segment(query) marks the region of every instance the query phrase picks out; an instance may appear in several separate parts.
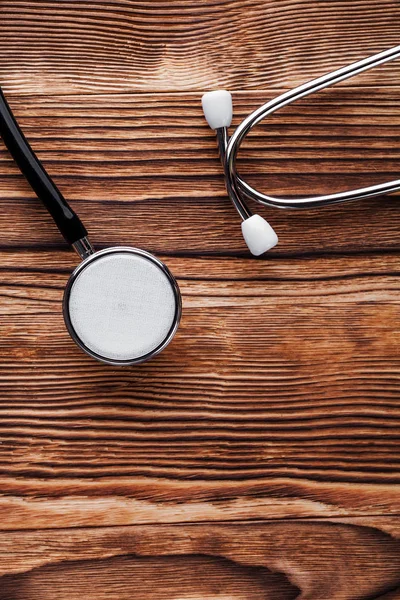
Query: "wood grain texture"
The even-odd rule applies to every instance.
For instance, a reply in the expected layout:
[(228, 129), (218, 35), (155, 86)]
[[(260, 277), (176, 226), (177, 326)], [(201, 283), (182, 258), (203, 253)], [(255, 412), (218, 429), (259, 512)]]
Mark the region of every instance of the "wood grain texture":
[(2, 465), (1, 486), (5, 493), (0, 502), (3, 528), (47, 526), (69, 526), (72, 510), (75, 524), (123, 523), (313, 515), (399, 513), (398, 458), (398, 336), (400, 328), (396, 256), (350, 257), (268, 261), (268, 277), (265, 272), (265, 261), (221, 259), (164, 258), (178, 277), (184, 300), (183, 324), (173, 344), (153, 362), (124, 371), (96, 364), (74, 347), (64, 329), (60, 308), (62, 292), (74, 259), (69, 253), (24, 252), (25, 267), (20, 267), (20, 252), (3, 253), (3, 307), (8, 319), (2, 321)]
[(127, 527), (83, 529), (0, 534), (0, 600), (65, 599), (65, 589), (72, 600), (83, 596), (89, 600), (144, 598), (161, 600), (173, 598), (211, 598), (286, 600), (303, 599), (323, 600), (396, 599), (400, 598), (400, 529), (387, 519), (377, 518), (368, 520), (368, 525), (356, 519), (346, 523), (329, 520), (280, 521), (270, 523)]
[[(319, 0), (312, 2), (297, 0), (155, 0), (144, 2), (132, 0), (86, 1), (3, 0), (0, 5), (6, 87), (22, 93), (140, 91), (190, 91), (218, 87), (249, 90), (294, 85), (339, 66), (398, 44), (398, 3), (394, 0), (359, 0), (353, 3), (346, 0)], [(397, 85), (399, 79), (390, 67), (383, 67), (392, 85)], [(374, 73), (367, 78), (368, 84), (379, 81), (378, 73)]]
[[(282, 91), (327, 71), (399, 43), (400, 4), (387, 0), (330, 1), (268, 0), (141, 2), (131, 1), (0, 1), (0, 82), (32, 146), (85, 222), (97, 249), (116, 244), (134, 245), (156, 253), (175, 273), (183, 294), (183, 320), (174, 342), (151, 363), (126, 369), (110, 368), (84, 356), (68, 337), (61, 314), (62, 291), (77, 261), (0, 143), (0, 571), (0, 600), (121, 599), (166, 599), (383, 600), (400, 599), (400, 439), (399, 414), (400, 379), (399, 210), (396, 195), (317, 211), (259, 210), (276, 228), (281, 244), (259, 260), (251, 258), (243, 245), (238, 219), (226, 197), (214, 140), (200, 111), (201, 92), (218, 86), (233, 89), (236, 124), (253, 109)], [(285, 109), (252, 131), (240, 155), (240, 172), (258, 187), (277, 195), (320, 193), (397, 179), (400, 150), (399, 60)]]

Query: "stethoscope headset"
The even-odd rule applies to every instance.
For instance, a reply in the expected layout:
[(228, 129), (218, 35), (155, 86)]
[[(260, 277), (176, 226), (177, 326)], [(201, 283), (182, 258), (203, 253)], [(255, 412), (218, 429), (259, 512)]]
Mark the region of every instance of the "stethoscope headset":
[(244, 119), (229, 139), (228, 129), (232, 119), (232, 99), (230, 93), (224, 90), (208, 92), (202, 98), (203, 111), (210, 127), (216, 131), (221, 160), (223, 167), (227, 192), (242, 220), (242, 234), (252, 254), (258, 256), (275, 246), (278, 242), (278, 237), (268, 222), (259, 215), (252, 214), (246, 199), (253, 200), (267, 206), (285, 209), (301, 209), (321, 207), (332, 204), (362, 199), (390, 193), (400, 189), (400, 179), (364, 188), (320, 196), (301, 198), (277, 198), (258, 191), (242, 178), (236, 168), (236, 160), (241, 145), (252, 128), (269, 115), (299, 99), (338, 83), (384, 63), (400, 57), (400, 45), (390, 49), (344, 67), (311, 81), (285, 93), (261, 106)]
[[(130, 365), (148, 360), (163, 350), (172, 339), (178, 327), (181, 314), (181, 295), (176, 281), (166, 266), (158, 259), (146, 251), (130, 247), (113, 247), (95, 252), (82, 222), (66, 201), (30, 147), (0, 88), (0, 133), (8, 149), (22, 172), (51, 215), (65, 240), (78, 254), (82, 261), (69, 278), (64, 294), (63, 313), (67, 329), (77, 345), (89, 355), (103, 362), (114, 365)], [(308, 198), (288, 199), (269, 196), (254, 189), (236, 171), (236, 159), (241, 144), (251, 129), (268, 115), (297, 100), (400, 56), (400, 46), (391, 49), (337, 70), (285, 93), (257, 109), (240, 124), (229, 139), (228, 131), (232, 118), (232, 99), (230, 93), (224, 90), (205, 93), (202, 100), (204, 114), (211, 128), (216, 130), (221, 159), (223, 166), (227, 192), (242, 220), (242, 232), (251, 254), (258, 256), (276, 245), (278, 238), (272, 227), (259, 215), (252, 214), (246, 199), (252, 199), (264, 205), (281, 208), (309, 208), (376, 196), (400, 190), (400, 180), (350, 191)]]

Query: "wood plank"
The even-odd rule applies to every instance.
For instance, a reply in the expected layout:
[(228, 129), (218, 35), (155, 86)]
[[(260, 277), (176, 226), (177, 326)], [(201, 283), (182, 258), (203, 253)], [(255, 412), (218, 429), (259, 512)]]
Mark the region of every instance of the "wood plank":
[[(243, 245), (237, 216), (227, 200), (213, 134), (205, 123), (199, 102), (203, 90), (226, 87), (234, 91), (235, 125), (260, 104), (291, 87), (350, 62), (398, 44), (400, 8), (396, 1), (209, 0), (187, 1), (88, 0), (0, 2), (0, 82), (31, 144), (87, 226), (97, 249), (116, 244), (135, 245), (157, 253), (177, 276), (183, 295), (183, 321), (174, 342), (151, 363), (126, 369), (110, 368), (83, 355), (66, 334), (61, 311), (62, 292), (76, 261), (0, 142), (0, 566), (0, 600), (128, 600), (210, 600), (400, 600), (400, 458), (398, 401), (400, 394), (399, 230), (398, 197), (392, 196), (316, 211), (278, 211), (255, 206), (278, 231), (281, 244), (264, 258), (252, 259)], [(240, 171), (256, 186), (277, 195), (320, 194), (399, 178), (399, 60), (282, 110), (255, 129), (240, 152)]]
[[(0, 81), (29, 140), (64, 193), (84, 219), (97, 248), (129, 243), (157, 253), (177, 276), (183, 293), (183, 321), (176, 338), (164, 353), (145, 365), (125, 369), (105, 367), (82, 354), (66, 334), (61, 311), (62, 291), (76, 261), (1, 144), (0, 149), (0, 593), (0, 600), (128, 599), (133, 597), (154, 599), (395, 600), (400, 598), (399, 289), (398, 197), (392, 196), (316, 211), (279, 211), (256, 207), (276, 227), (281, 244), (264, 258), (252, 259), (244, 247), (237, 216), (227, 200), (213, 136), (203, 118), (199, 100), (204, 90), (226, 87), (234, 90), (235, 125), (263, 102), (293, 86), (362, 57), (398, 44), (400, 8), (394, 0), (306, 2), (300, 0), (92, 1), (0, 1)], [(240, 172), (258, 187), (278, 195), (321, 193), (399, 178), (399, 60), (287, 108), (257, 127), (240, 153)]]
[(366, 525), (360, 518), (344, 523), (336, 520), (313, 520), (255, 523), (142, 527), (98, 528), (0, 534), (0, 600), (27, 600), (39, 598), (49, 600), (84, 598), (88, 600), (147, 598), (161, 600), (177, 597), (284, 600), (298, 599), (321, 600), (387, 600), (400, 598), (400, 532), (398, 519), (371, 518)]
[(183, 322), (175, 340), (155, 361), (127, 369), (117, 369), (96, 363), (73, 345), (64, 327), (61, 311), (62, 290), (76, 259), (70, 252), (8, 252), (2, 254), (1, 288), (3, 315), (1, 322), (0, 376), (1, 404), (0, 513), (5, 527), (14, 529), (54, 526), (111, 524), (275, 517), (400, 513), (398, 420), (399, 374), (399, 299), (397, 255), (351, 256), (314, 259), (275, 259), (264, 261), (225, 258), (163, 258), (176, 274), (183, 293)]
[[(0, 4), (0, 34), (3, 41), (2, 58), (2, 76), (6, 90), (19, 90), (25, 93), (139, 91), (164, 91), (199, 90), (217, 87), (252, 90), (283, 86), (290, 87), (356, 60), (399, 44), (399, 3), (392, 0), (358, 0), (356, 4), (345, 1), (304, 2), (300, 0), (244, 0), (150, 1), (111, 0), (55, 2), (50, 0), (16, 0)], [(362, 78), (375, 85), (383, 78), (388, 85), (398, 85), (399, 71), (389, 65)]]

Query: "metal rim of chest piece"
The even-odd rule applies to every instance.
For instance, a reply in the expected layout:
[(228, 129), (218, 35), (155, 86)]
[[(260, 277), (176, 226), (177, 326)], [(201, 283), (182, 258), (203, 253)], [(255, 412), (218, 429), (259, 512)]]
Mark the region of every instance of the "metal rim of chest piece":
[[(153, 255), (143, 250), (136, 248), (124, 246), (117, 246), (98, 251), (91, 254), (77, 266), (71, 275), (66, 286), (63, 299), (63, 310), (64, 320), (68, 331), (74, 341), (85, 353), (101, 362), (117, 366), (124, 366), (138, 364), (146, 361), (152, 358), (161, 352), (172, 340), (178, 328), (181, 316), (182, 308), (181, 294), (177, 283), (167, 266)], [(168, 332), (162, 341), (152, 350), (141, 356), (125, 360), (116, 359), (101, 355), (88, 346), (81, 338), (76, 331), (71, 319), (70, 308), (70, 300), (73, 287), (78, 278), (90, 265), (103, 258), (118, 253), (127, 254), (146, 259), (154, 266), (158, 267), (160, 271), (166, 278), (171, 287), (175, 303), (175, 312)]]

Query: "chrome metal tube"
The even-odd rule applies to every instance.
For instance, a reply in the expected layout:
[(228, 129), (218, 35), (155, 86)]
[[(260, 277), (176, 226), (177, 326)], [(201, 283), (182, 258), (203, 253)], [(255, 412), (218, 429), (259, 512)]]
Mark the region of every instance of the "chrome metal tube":
[(252, 216), (252, 212), (248, 207), (245, 201), (236, 189), (236, 182), (234, 181), (230, 182), (228, 173), (226, 169), (227, 165), (225, 157), (227, 145), (229, 140), (228, 131), (226, 127), (216, 129), (216, 134), (221, 162), (223, 166), (225, 175), (226, 190), (229, 197), (243, 221)]
[(95, 253), (94, 249), (91, 243), (88, 238), (88, 237), (85, 236), (72, 244), (73, 249), (75, 250), (82, 260), (84, 260), (89, 256)]
[(241, 201), (242, 205), (244, 196), (265, 205), (281, 208), (306, 208), (319, 207), (336, 203), (357, 200), (393, 192), (400, 189), (400, 179), (359, 189), (318, 196), (299, 198), (280, 198), (261, 193), (248, 184), (236, 171), (236, 158), (243, 140), (253, 127), (266, 117), (283, 107), (304, 97), (338, 83), (384, 63), (400, 57), (400, 45), (393, 48), (334, 71), (291, 90), (266, 103), (248, 116), (237, 128), (229, 140), (224, 153), (225, 157), (224, 170), (228, 192), (234, 190), (233, 197), (229, 194), (237, 209)]

